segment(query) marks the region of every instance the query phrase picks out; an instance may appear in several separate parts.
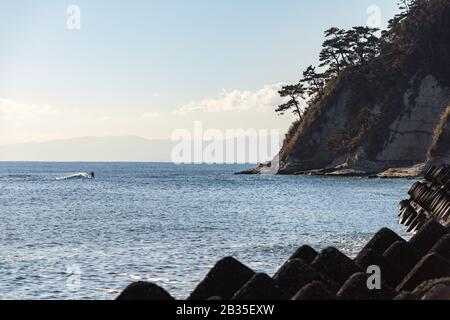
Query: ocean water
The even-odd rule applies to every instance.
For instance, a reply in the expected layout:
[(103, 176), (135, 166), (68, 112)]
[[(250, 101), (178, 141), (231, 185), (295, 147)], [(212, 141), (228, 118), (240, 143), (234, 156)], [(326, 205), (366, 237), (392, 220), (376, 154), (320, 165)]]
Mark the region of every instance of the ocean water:
[[(397, 224), (397, 204), (406, 194), (412, 182), (407, 180), (381, 180), (377, 179), (274, 176), (241, 176), (233, 173), (249, 167), (240, 165), (194, 165), (107, 163), (0, 163), (0, 299), (112, 299), (131, 282), (139, 280), (152, 281), (162, 286), (177, 298), (185, 298), (218, 259), (232, 255), (255, 270), (272, 274), (303, 243), (319, 249), (334, 245), (352, 257), (379, 228), (387, 226), (404, 235), (402, 227)], [(74, 172), (96, 172), (96, 180), (55, 180)]]

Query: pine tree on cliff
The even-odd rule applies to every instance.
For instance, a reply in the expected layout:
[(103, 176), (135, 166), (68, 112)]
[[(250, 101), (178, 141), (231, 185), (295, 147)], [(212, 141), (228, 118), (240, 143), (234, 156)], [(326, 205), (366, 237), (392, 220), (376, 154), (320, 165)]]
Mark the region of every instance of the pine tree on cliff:
[(304, 99), (304, 97), (306, 90), (304, 86), (300, 83), (300, 84), (283, 86), (279, 93), (282, 98), (288, 97), (290, 100), (286, 103), (279, 106), (275, 111), (281, 115), (284, 115), (287, 111), (292, 110), (292, 112), (298, 115), (301, 121), (303, 117), (303, 111), (300, 106), (300, 99)]
[(328, 67), (327, 76), (339, 76), (342, 70), (345, 66), (349, 64), (347, 57), (350, 52), (348, 48), (348, 44), (346, 39), (346, 34), (345, 30), (333, 27), (325, 31), (325, 40), (322, 46), (323, 47), (319, 57), (321, 62), (320, 67)]
[(303, 77), (301, 81), (299, 82), (308, 84), (307, 85), (307, 94), (314, 99), (316, 97), (322, 97), (323, 95), (324, 86), (326, 81), (326, 77), (325, 74), (316, 72), (316, 67), (314, 67), (310, 65), (303, 73)]
[(419, 6), (421, 0), (399, 0), (398, 2), (398, 6), (400, 11), (401, 12), (394, 17), (394, 18), (389, 21), (389, 29), (393, 27), (395, 25), (399, 23), (410, 14), (411, 11), (418, 6)]
[(375, 35), (379, 30), (379, 29), (367, 27), (355, 27), (350, 30), (346, 32), (344, 39), (345, 44), (349, 53), (347, 57), (348, 60), (351, 65), (363, 65), (379, 54), (380, 50), (380, 39)]
[(365, 27), (355, 27), (347, 31), (341, 29), (335, 28), (328, 29), (325, 33), (326, 40), (324, 41), (322, 50), (320, 54), (320, 67), (328, 67), (326, 74), (330, 76), (339, 76), (347, 66), (356, 66), (365, 64), (369, 60), (377, 55), (380, 50), (380, 39), (375, 35), (379, 30), (375, 28)]

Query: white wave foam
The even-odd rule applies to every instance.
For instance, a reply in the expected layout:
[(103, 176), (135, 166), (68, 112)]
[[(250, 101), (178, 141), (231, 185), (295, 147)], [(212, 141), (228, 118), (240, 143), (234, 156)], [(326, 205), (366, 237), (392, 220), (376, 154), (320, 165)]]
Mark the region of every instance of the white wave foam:
[(91, 173), (82, 172), (80, 173), (76, 173), (68, 176), (60, 177), (56, 178), (56, 180), (61, 181), (68, 180), (85, 179), (93, 179), (93, 177)]

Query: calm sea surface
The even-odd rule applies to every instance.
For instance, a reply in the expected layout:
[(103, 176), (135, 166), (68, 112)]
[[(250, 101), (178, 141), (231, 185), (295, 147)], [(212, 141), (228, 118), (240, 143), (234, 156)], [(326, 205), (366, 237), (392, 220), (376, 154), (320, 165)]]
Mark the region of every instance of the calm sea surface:
[[(225, 256), (232, 255), (255, 270), (271, 274), (302, 244), (309, 244), (318, 249), (334, 245), (352, 256), (379, 228), (387, 226), (404, 235), (396, 216), (398, 202), (405, 197), (412, 181), (347, 178), (343, 179), (312, 177), (266, 176), (240, 176), (233, 173), (250, 166), (227, 165), (219, 166), (202, 165), (180, 166), (168, 164), (84, 163), (0, 163), (0, 299), (113, 299), (119, 291), (133, 281), (142, 280), (156, 282), (178, 298), (185, 298), (216, 261)], [(59, 181), (55, 178), (78, 172), (95, 172), (96, 180), (73, 180)]]

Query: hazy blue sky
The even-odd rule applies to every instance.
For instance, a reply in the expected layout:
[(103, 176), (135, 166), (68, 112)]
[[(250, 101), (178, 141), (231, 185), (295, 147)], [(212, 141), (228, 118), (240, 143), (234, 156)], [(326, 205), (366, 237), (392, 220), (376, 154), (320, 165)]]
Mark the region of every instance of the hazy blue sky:
[[(176, 0), (152, 1), (132, 0), (126, 1), (114, 0), (18, 0), (12, 1), (0, 0), (0, 144), (88, 136), (111, 136), (134, 135), (153, 139), (169, 137), (175, 128), (192, 128), (193, 120), (201, 120), (207, 128), (278, 128), (285, 130), (292, 120), (292, 116), (278, 117), (270, 110), (278, 101), (276, 91), (280, 83), (297, 81), (301, 70), (309, 64), (316, 63), (325, 28), (332, 26), (347, 27), (366, 24), (369, 5), (380, 6), (383, 26), (396, 10), (395, 0), (318, 0), (312, 1), (268, 0)], [(81, 30), (70, 30), (66, 27), (67, 7), (73, 4), (81, 8)]]

